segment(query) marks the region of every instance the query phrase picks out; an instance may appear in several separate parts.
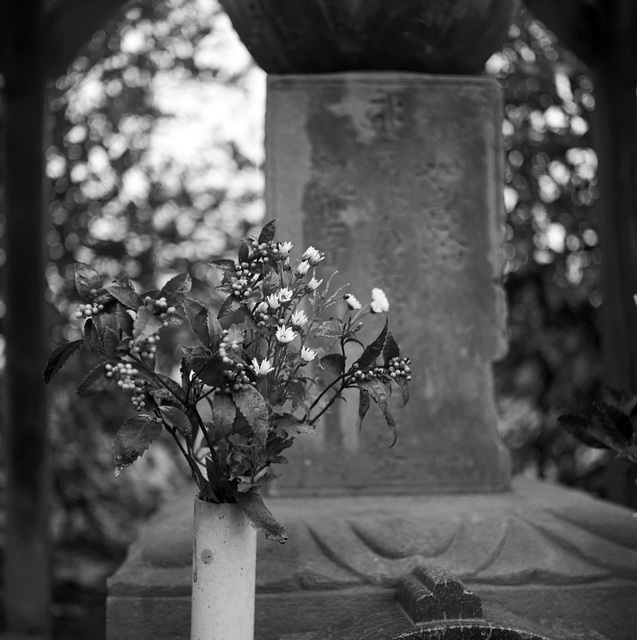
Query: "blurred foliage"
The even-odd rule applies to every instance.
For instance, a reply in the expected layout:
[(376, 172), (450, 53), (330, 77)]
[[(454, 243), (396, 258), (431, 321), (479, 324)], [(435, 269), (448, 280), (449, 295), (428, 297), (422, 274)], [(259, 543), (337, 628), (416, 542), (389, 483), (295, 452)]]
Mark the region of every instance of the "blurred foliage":
[(547, 478), (601, 492), (601, 475), (608, 454), (593, 450), (577, 442), (558, 425), (555, 419), (565, 408), (585, 402), (597, 394), (601, 374), (598, 329), (594, 310), (602, 303), (599, 271), (602, 257), (591, 208), (597, 197), (597, 157), (590, 146), (589, 117), (595, 105), (592, 83), (581, 63), (568, 51), (559, 46), (556, 37), (524, 12), (518, 23), (511, 28), (507, 44), (487, 62), (486, 71), (499, 81), (506, 97), (503, 130), (506, 157), (505, 172), (506, 239), (504, 248), (505, 282), (509, 306), (509, 353), (496, 367), (501, 418), (500, 432), (513, 455), (514, 472)]
[[(99, 30), (52, 90), (47, 169), (51, 187), (48, 280), (52, 345), (79, 337), (71, 265), (77, 261), (89, 263), (104, 276), (129, 276), (141, 290), (159, 286), (179, 270), (191, 273), (197, 298), (215, 304), (210, 261), (224, 254), (262, 218), (264, 74), (255, 67), (215, 0), (143, 0), (128, 5), (118, 20)], [(505, 96), (504, 138), (506, 158), (505, 284), (510, 304), (510, 352), (496, 368), (503, 438), (513, 453), (515, 471), (596, 489), (603, 458), (558, 428), (555, 417), (569, 408), (571, 398), (583, 400), (594, 396), (600, 372), (595, 308), (600, 305), (598, 234), (589, 211), (597, 196), (596, 157), (589, 144), (589, 114), (595, 104), (592, 84), (584, 69), (542, 25), (524, 13), (501, 51), (490, 57), (485, 70), (502, 85)], [(154, 447), (135, 468), (116, 479), (112, 476), (110, 442), (115, 429), (125, 418), (128, 404), (107, 396), (90, 403), (73, 395), (80, 369), (87, 370), (79, 361), (63, 369), (51, 392), (51, 432), (55, 473), (54, 524), (57, 538), (93, 538), (101, 544), (121, 546), (131, 539), (137, 520), (150, 512), (163, 497), (189, 481), (171, 448)], [(171, 361), (170, 349), (158, 356)]]

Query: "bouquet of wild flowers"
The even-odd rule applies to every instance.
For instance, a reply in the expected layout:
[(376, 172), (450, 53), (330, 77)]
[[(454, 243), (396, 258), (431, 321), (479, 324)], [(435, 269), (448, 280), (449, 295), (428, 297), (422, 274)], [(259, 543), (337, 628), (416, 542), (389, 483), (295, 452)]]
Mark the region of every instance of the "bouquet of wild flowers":
[[(404, 405), (409, 399), (410, 361), (402, 356), (386, 322), (376, 339), (366, 346), (359, 337), (365, 314), (381, 314), (389, 310), (386, 296), (380, 289), (373, 289), (371, 303), (363, 308), (354, 296), (340, 289), (330, 294), (330, 281), (317, 280), (315, 268), (324, 257), (318, 250), (308, 247), (295, 267), (290, 263), (290, 242), (275, 242), (275, 221), (266, 224), (258, 239), (245, 239), (238, 250), (238, 261), (221, 259), (212, 263), (224, 273), (220, 289), (229, 294), (215, 317), (204, 305), (187, 296), (192, 282), (186, 273), (170, 279), (162, 289), (139, 295), (127, 277), (105, 286), (97, 272), (83, 263), (75, 265), (75, 285), (83, 301), (75, 315), (84, 320), (83, 339), (61, 344), (52, 352), (44, 374), (47, 382), (81, 345), (98, 356), (101, 362), (83, 379), (77, 390), (82, 397), (102, 391), (112, 381), (130, 396), (137, 414), (126, 420), (114, 438), (113, 453), (116, 474), (136, 460), (165, 429), (174, 439), (189, 466), (203, 501), (239, 503), (255, 526), (269, 537), (284, 542), (285, 534), (262, 503), (258, 490), (276, 478), (271, 465), (287, 462), (282, 455), (298, 435), (312, 431), (318, 421), (347, 388), (359, 388), (359, 416), (362, 421), (373, 400), (379, 407), (396, 440), (396, 427), (387, 402), (395, 383), (400, 389)], [(187, 322), (193, 334), (193, 344), (183, 347), (179, 382), (155, 369), (155, 354), (163, 327)], [(324, 312), (344, 299), (348, 308), (343, 317), (324, 317)], [(348, 358), (353, 346), (357, 346), (357, 359), (349, 365)], [(307, 373), (313, 361), (314, 377)]]

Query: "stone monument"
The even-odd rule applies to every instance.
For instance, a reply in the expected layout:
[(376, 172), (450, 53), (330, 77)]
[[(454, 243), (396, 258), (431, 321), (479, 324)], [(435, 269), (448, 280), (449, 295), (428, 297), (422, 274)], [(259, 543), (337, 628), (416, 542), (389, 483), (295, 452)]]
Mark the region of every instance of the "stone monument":
[[(494, 81), (478, 76), (488, 56), (501, 44), (517, 7), (514, 0), (407, 0), (395, 3), (357, 0), (224, 0), (223, 4), (249, 51), (269, 74), (266, 122), (266, 210), (299, 251), (312, 244), (326, 251), (325, 274), (337, 269), (341, 283), (351, 282), (358, 296), (376, 286), (385, 289), (390, 300), (392, 328), (405, 354), (412, 358), (412, 400), (396, 413), (399, 437), (394, 447), (381, 419), (357, 428), (356, 403), (342, 405), (325, 420), (317, 435), (297, 442), (267, 504), (288, 530), (290, 542), (282, 547), (260, 539), (257, 571), (256, 636), (257, 640), (443, 638), (630, 640), (637, 622), (637, 550), (637, 521), (628, 510), (599, 502), (584, 494), (530, 481), (511, 481), (507, 457), (498, 442), (491, 363), (505, 352), (505, 305), (500, 280), (500, 236), (502, 221), (501, 93)], [(168, 505), (145, 529), (120, 570), (109, 581), (108, 640), (188, 639), (190, 583), (192, 499), (190, 494)]]

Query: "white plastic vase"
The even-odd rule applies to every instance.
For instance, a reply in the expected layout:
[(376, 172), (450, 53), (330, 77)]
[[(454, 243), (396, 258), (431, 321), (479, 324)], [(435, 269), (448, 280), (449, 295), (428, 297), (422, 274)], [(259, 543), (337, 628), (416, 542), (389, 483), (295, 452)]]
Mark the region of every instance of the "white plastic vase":
[(256, 562), (256, 533), (242, 510), (235, 504), (217, 504), (195, 499), (194, 522), (191, 640), (253, 640), (254, 634), (255, 578)]

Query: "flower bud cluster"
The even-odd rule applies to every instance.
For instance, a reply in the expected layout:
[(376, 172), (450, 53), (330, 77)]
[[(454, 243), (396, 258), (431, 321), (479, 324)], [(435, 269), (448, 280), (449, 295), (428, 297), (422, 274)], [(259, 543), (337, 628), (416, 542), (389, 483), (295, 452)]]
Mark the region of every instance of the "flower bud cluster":
[(241, 363), (236, 363), (234, 367), (224, 370), (223, 373), (225, 380), (224, 387), (220, 390), (226, 393), (230, 393), (232, 391), (238, 391), (245, 390), (250, 386), (254, 386), (256, 383), (248, 377), (245, 370), (245, 366)]
[(95, 303), (90, 303), (86, 304), (80, 304), (75, 314), (76, 319), (89, 318), (98, 314), (104, 310), (104, 305)]
[(132, 404), (137, 411), (141, 411), (145, 406), (144, 396), (145, 392), (146, 382), (138, 377), (139, 371), (133, 367), (132, 363), (120, 363), (113, 365), (109, 363), (105, 364), (106, 377), (116, 380), (117, 386), (132, 395)]
[(352, 365), (353, 372), (353, 376), (356, 381), (361, 381), (372, 380), (375, 376), (375, 370), (368, 368), (360, 368), (360, 366), (357, 362)]
[(241, 350), (241, 345), (236, 341), (231, 342), (228, 338), (229, 331), (226, 328), (223, 332), (223, 337), (219, 344), (218, 351), (219, 356), (220, 356), (225, 364), (230, 364), (234, 361), (228, 355), (228, 351), (232, 351), (237, 352)]
[(141, 340), (136, 340), (132, 345), (130, 351), (133, 356), (137, 356), (144, 360), (150, 362), (154, 361), (157, 348), (156, 344), (157, 340), (157, 336), (150, 336)]
[(393, 379), (401, 377), (406, 379), (407, 382), (412, 380), (410, 365), (411, 363), (410, 359), (398, 356), (391, 359), (387, 365), (387, 374)]
[(253, 293), (253, 289), (259, 277), (259, 274), (252, 271), (248, 262), (235, 262), (235, 275), (230, 277), (230, 283), (231, 293), (240, 298), (248, 298)]
[(149, 296), (145, 296), (144, 302), (148, 305), (152, 305), (154, 314), (164, 321), (164, 326), (168, 326), (167, 319), (169, 315), (176, 313), (176, 307), (170, 305), (165, 297), (161, 297), (154, 300)]

